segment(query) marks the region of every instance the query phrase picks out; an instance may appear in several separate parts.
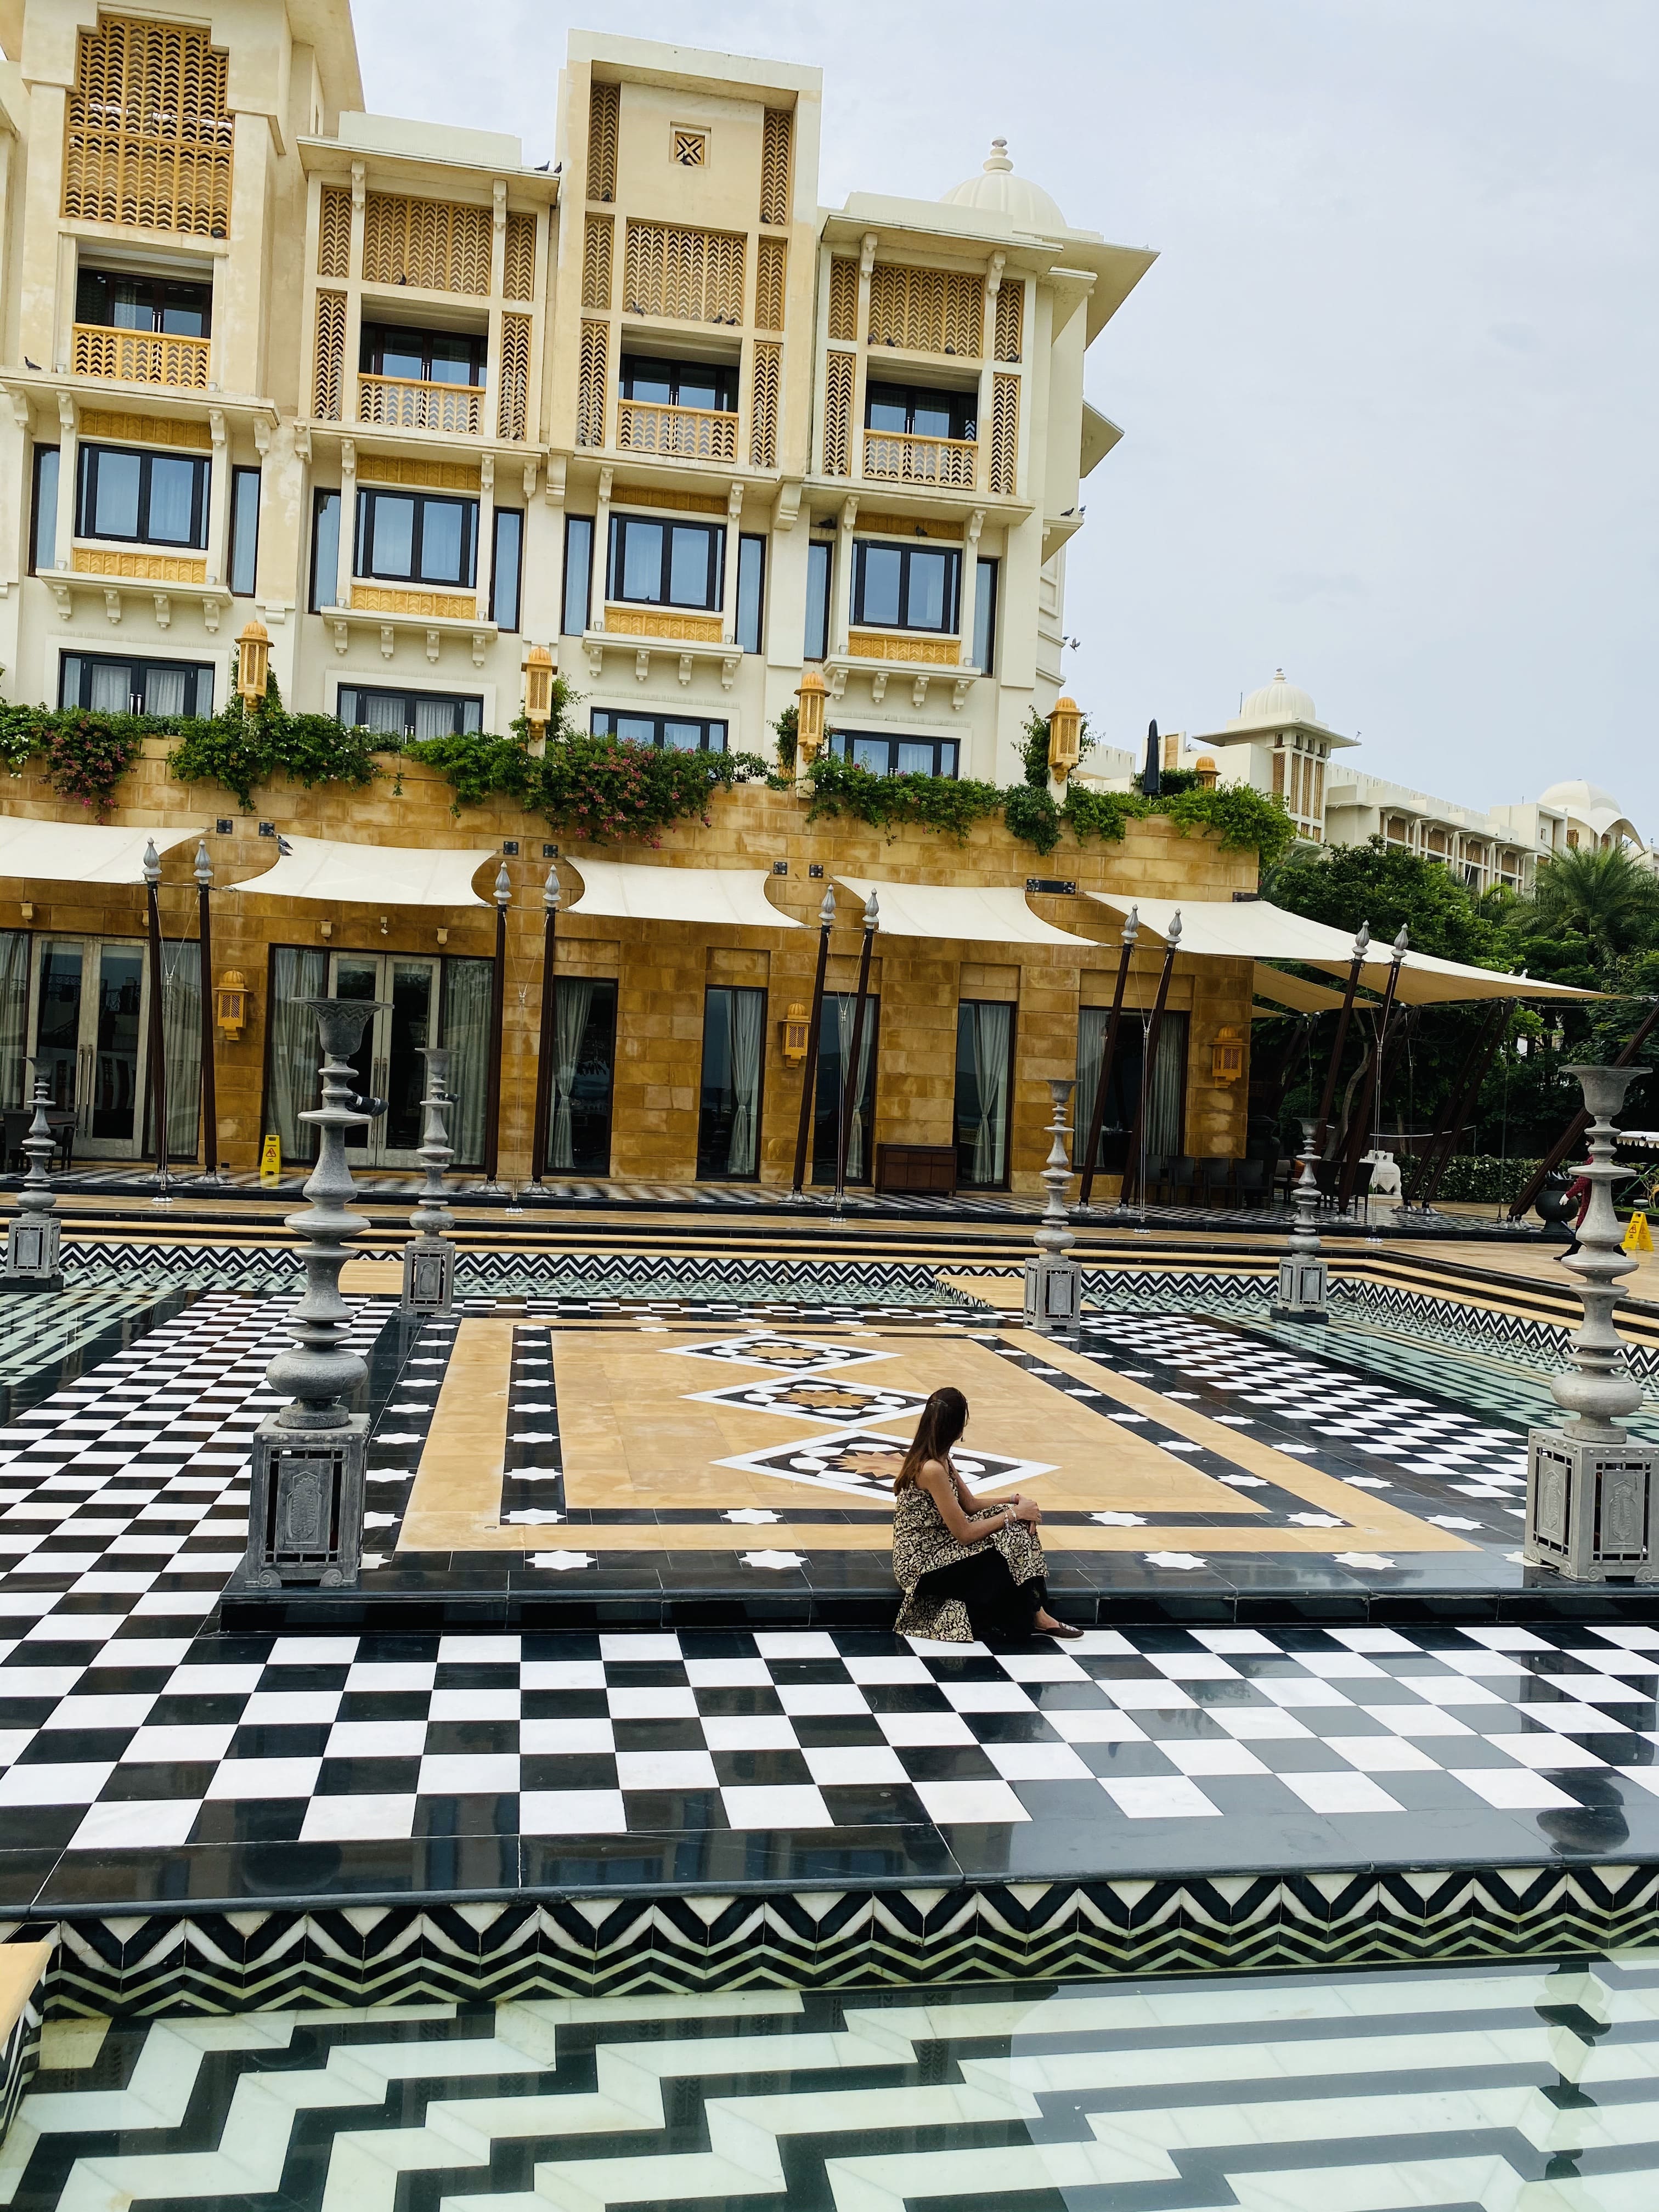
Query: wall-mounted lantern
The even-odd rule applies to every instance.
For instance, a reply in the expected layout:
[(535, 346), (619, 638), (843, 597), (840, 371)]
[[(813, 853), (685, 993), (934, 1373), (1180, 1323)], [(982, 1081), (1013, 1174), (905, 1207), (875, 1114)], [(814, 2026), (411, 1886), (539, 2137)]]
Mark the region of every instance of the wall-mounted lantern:
[(781, 1025), (783, 1057), (787, 1062), (796, 1065), (807, 1058), (810, 1036), (810, 1024), (807, 1006), (798, 1001), (790, 1004)]
[(251, 708), (266, 696), (269, 681), (270, 641), (267, 629), (256, 617), (252, 617), (238, 636), (239, 654), (237, 690), (246, 706)]
[(1054, 702), (1048, 721), (1048, 764), (1051, 775), (1063, 784), (1080, 757), (1082, 714), (1074, 700), (1064, 694)]
[(796, 766), (798, 773), (810, 767), (822, 749), (825, 734), (826, 688), (822, 675), (816, 667), (806, 668), (796, 694), (798, 710)]
[(222, 973), (213, 993), (215, 1024), (230, 1042), (238, 1040), (250, 1017), (251, 995), (245, 975), (239, 971), (228, 970)]
[(1241, 1080), (1244, 1071), (1244, 1046), (1242, 1032), (1235, 1026), (1224, 1026), (1218, 1031), (1212, 1048), (1212, 1079), (1217, 1085), (1229, 1085)]
[(544, 645), (532, 645), (527, 651), (525, 666), (525, 714), (534, 739), (544, 740), (552, 714), (554, 662), (551, 652)]

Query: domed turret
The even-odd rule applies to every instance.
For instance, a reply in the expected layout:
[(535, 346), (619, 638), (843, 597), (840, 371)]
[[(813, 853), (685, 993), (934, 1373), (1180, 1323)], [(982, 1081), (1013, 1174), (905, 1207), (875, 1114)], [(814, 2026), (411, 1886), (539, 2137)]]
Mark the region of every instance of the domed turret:
[(1002, 215), (1020, 228), (1042, 233), (1063, 232), (1068, 228), (1065, 216), (1051, 197), (1028, 179), (1016, 175), (1005, 138), (995, 138), (981, 172), (940, 195), (942, 204), (958, 205)]
[(1273, 728), (1300, 723), (1317, 726), (1318, 720), (1313, 699), (1303, 690), (1287, 682), (1282, 669), (1276, 670), (1273, 680), (1247, 695), (1240, 712), (1228, 725), (1229, 729)]

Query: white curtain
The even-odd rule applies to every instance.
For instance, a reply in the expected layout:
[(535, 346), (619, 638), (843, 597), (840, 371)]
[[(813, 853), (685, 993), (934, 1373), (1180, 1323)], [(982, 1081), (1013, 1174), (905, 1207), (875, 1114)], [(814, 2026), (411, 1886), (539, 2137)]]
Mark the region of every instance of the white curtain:
[(125, 714), (131, 710), (131, 671), (127, 664), (94, 663), (91, 670), (89, 706), (94, 711), (112, 714)]
[(572, 1095), (593, 992), (592, 981), (571, 978), (556, 981), (555, 987), (555, 1101), (549, 1164), (555, 1169), (571, 1169), (574, 1164), (572, 1131)]
[(1085, 1158), (1088, 1133), (1103, 1054), (1105, 1033), (1110, 1011), (1104, 1007), (1082, 1007), (1079, 1011), (1077, 1060), (1077, 1084), (1073, 1097), (1073, 1164), (1080, 1173), (1087, 1164)]
[(193, 1160), (198, 1148), (201, 1071), (201, 978), (199, 943), (191, 939), (163, 947), (162, 1030), (167, 1080), (167, 1150), (170, 1157)]
[[(872, 997), (866, 1001), (864, 1032), (860, 1042), (859, 1064), (848, 1096), (848, 1129), (846, 1172), (849, 1182), (861, 1182), (865, 1176), (866, 1117), (865, 1109), (878, 1018), (878, 1001)], [(849, 1066), (857, 1003), (856, 994), (836, 994), (834, 1002), (838, 1043), (837, 1069), (844, 1080)]]
[(283, 1160), (307, 1161), (314, 1156), (316, 1140), (313, 1130), (297, 1117), (318, 1103), (319, 1052), (316, 1015), (299, 1001), (326, 995), (327, 956), (321, 952), (279, 946), (274, 954), (270, 1024), (269, 1127), (279, 1137)]
[(758, 1113), (767, 993), (755, 988), (733, 988), (731, 993), (731, 1073), (734, 1105), (727, 1161), (727, 1173), (736, 1177), (754, 1175), (757, 1164)]
[(977, 1185), (995, 1186), (1003, 1181), (1006, 1171), (1012, 1006), (1000, 1002), (974, 1002), (963, 1009), (969, 1016), (969, 1038), (979, 1105), (978, 1124), (974, 1137), (973, 1182)]
[(1146, 1146), (1148, 1154), (1169, 1157), (1179, 1153), (1182, 1148), (1183, 1093), (1187, 1056), (1188, 1014), (1165, 1012), (1161, 1024), (1147, 1107)]
[(483, 1160), (488, 1083), (488, 1065), (493, 963), (488, 959), (450, 958), (444, 965), (443, 1044), (451, 1051), (449, 1084), (451, 1102), (447, 1120), (457, 1167), (478, 1166)]
[(27, 1103), (26, 1048), (29, 969), (30, 935), (23, 931), (0, 931), (0, 1109), (15, 1109)]
[(185, 672), (182, 669), (171, 669), (151, 665), (145, 671), (145, 711), (152, 716), (167, 716), (183, 714), (185, 690)]

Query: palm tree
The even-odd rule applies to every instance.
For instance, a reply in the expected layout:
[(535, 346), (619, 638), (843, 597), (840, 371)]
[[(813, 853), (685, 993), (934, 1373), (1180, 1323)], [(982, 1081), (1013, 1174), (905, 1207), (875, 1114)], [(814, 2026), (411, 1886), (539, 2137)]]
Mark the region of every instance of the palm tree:
[(1540, 866), (1524, 925), (1529, 933), (1553, 937), (1577, 937), (1589, 942), (1604, 964), (1624, 953), (1659, 944), (1659, 878), (1637, 862), (1624, 847), (1572, 848)]

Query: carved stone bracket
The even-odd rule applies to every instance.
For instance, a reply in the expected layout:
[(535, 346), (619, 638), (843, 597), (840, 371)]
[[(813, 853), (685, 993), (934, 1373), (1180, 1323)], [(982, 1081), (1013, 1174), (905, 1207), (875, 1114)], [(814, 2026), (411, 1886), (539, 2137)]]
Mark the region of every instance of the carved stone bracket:
[(384, 659), (389, 661), (392, 659), (395, 645), (395, 626), (389, 623), (380, 625), (380, 649)]
[(331, 625), (334, 646), (337, 654), (343, 657), (347, 653), (349, 646), (349, 626), (343, 619), (335, 619)]
[(733, 653), (724, 656), (721, 662), (721, 684), (724, 690), (729, 691), (732, 687), (736, 674), (741, 664), (741, 656)]
[(690, 686), (693, 671), (693, 656), (689, 653), (683, 653), (678, 656), (678, 680), (682, 686)]
[(648, 677), (650, 656), (648, 650), (642, 648), (636, 651), (635, 672), (636, 681), (643, 685)]
[(774, 527), (781, 532), (793, 530), (799, 516), (803, 489), (801, 480), (787, 479), (780, 483), (776, 496), (774, 516)]
[(103, 594), (106, 617), (112, 626), (119, 624), (122, 617), (122, 597), (118, 589), (106, 588)]
[(429, 663), (435, 665), (439, 659), (441, 635), (437, 629), (428, 628), (425, 632), (425, 652)]
[(872, 679), (872, 702), (878, 705), (884, 702), (888, 681), (888, 671), (883, 668), (877, 671)]
[(923, 672), (915, 678), (912, 689), (912, 703), (918, 709), (924, 704), (930, 681), (929, 676)]
[(156, 592), (154, 596), (155, 619), (158, 628), (165, 631), (170, 627), (171, 613), (171, 603), (169, 595), (164, 592)]
[(471, 635), (471, 655), (474, 666), (483, 667), (489, 639), (488, 632), (475, 630)]
[(958, 710), (965, 704), (971, 690), (973, 678), (957, 677), (953, 684), (952, 708)]

